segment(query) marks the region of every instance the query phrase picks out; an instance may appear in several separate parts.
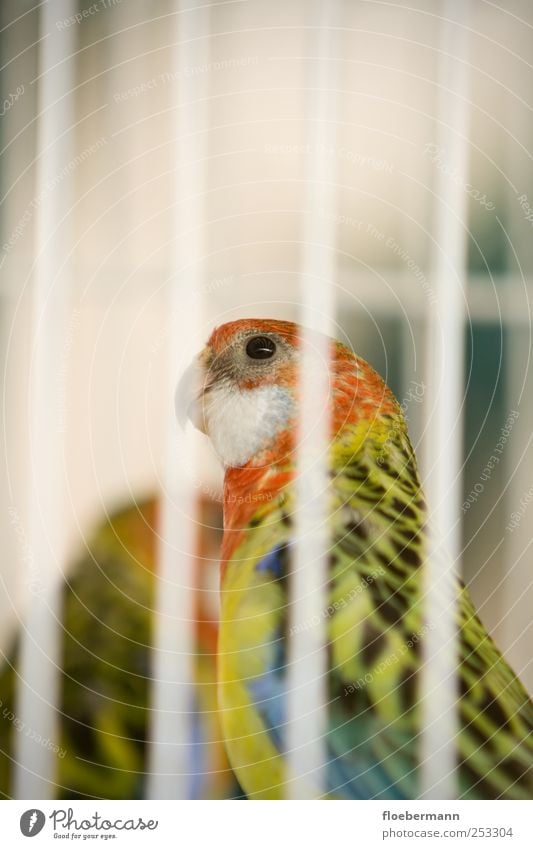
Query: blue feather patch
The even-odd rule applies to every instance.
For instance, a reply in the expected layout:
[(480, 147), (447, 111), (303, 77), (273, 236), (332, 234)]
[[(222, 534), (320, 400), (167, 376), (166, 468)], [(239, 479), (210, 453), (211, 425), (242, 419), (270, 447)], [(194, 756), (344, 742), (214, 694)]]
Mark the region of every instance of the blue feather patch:
[(274, 548), (269, 552), (260, 560), (256, 563), (255, 570), (258, 572), (271, 571), (277, 579), (282, 577), (284, 565), (283, 560), (282, 553), (287, 546), (285, 545), (281, 545)]

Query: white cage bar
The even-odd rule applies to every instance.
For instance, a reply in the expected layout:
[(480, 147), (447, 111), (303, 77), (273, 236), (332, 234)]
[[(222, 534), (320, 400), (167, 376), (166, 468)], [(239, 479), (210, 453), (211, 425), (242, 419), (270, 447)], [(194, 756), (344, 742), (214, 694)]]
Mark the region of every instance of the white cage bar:
[[(533, 540), (530, 523), (520, 520), (516, 525), (513, 519), (531, 488), (531, 462), (533, 458), (533, 384), (530, 365), (532, 336), (531, 321), (532, 292), (528, 293), (528, 268), (523, 269), (522, 263), (527, 264), (531, 253), (531, 233), (516, 216), (515, 205), (522, 177), (517, 151), (523, 139), (530, 138), (533, 131), (532, 113), (521, 110), (514, 92), (508, 92), (509, 132), (505, 147), (505, 172), (508, 178), (506, 235), (509, 266), (518, 266), (519, 272), (515, 281), (514, 297), (510, 295), (521, 321), (512, 328), (507, 320), (508, 333), (505, 342), (505, 355), (506, 405), (504, 427), (509, 416), (513, 421), (512, 432), (509, 436), (506, 494), (509, 502), (509, 522), (505, 528), (504, 547), (504, 561), (506, 566), (499, 589), (504, 600), (502, 621), (498, 623), (497, 636), (502, 651), (528, 657), (527, 649), (533, 644), (533, 621), (531, 615), (531, 593), (532, 581), (531, 564)], [(533, 663), (530, 658), (526, 666), (517, 666), (516, 671), (529, 693), (533, 691)]]
[(187, 77), (179, 70), (208, 60), (209, 10), (207, 6), (192, 8), (181, 2), (176, 19), (175, 72), (179, 81), (176, 111), (176, 160), (175, 277), (171, 285), (170, 307), (167, 322), (168, 340), (168, 414), (163, 487), (160, 508), (155, 644), (153, 659), (153, 673), (148, 795), (152, 799), (184, 799), (192, 796), (192, 757), (194, 677), (194, 610), (195, 550), (197, 534), (196, 510), (198, 491), (187, 472), (191, 462), (188, 434), (177, 432), (172, 401), (178, 376), (199, 346), (204, 253), (204, 194), (206, 186), (205, 133), (202, 118), (205, 108), (205, 77)]
[(57, 231), (70, 206), (67, 180), (57, 179), (72, 156), (72, 90), (74, 86), (73, 60), (75, 40), (73, 31), (60, 32), (56, 26), (57, 19), (71, 16), (76, 10), (75, 0), (59, 0), (41, 5), (39, 13), (39, 70), (37, 80), (37, 152), (35, 234), (35, 260), (32, 287), (32, 344), (30, 362), (30, 460), (28, 544), (31, 556), (26, 562), (27, 613), (23, 621), (17, 696), (17, 713), (23, 733), (16, 735), (14, 793), (16, 798), (54, 798), (57, 756), (52, 748), (59, 743), (58, 706), (60, 625), (61, 613), (60, 597), (65, 561), (64, 494), (64, 432), (58, 387), (63, 357), (67, 292), (64, 280), (59, 278), (66, 243), (58, 239)]
[(333, 48), (333, 25), (337, 23), (338, 4), (321, 2), (312, 32), (314, 49), (307, 59), (307, 132), (309, 151), (307, 158), (307, 194), (303, 228), (301, 302), (299, 321), (302, 328), (302, 357), (300, 367), (300, 415), (296, 482), (295, 539), (291, 574), (290, 635), (288, 678), (288, 723), (287, 746), (288, 795), (294, 799), (317, 797), (327, 792), (327, 684), (326, 619), (330, 540), (328, 517), (328, 463), (331, 407), (329, 369), (330, 353), (328, 337), (335, 336), (335, 285), (336, 267), (334, 214), (336, 198), (334, 158), (324, 153), (334, 147), (336, 132), (335, 54)]
[(426, 402), (425, 482), (430, 521), (429, 541), (425, 569), (424, 596), (426, 624), (434, 626), (425, 635), (421, 686), (422, 714), (421, 758), (422, 797), (439, 799), (456, 798), (456, 737), (458, 726), (456, 703), (458, 692), (456, 673), (458, 661), (456, 623), (457, 577), (460, 565), (462, 480), (464, 340), (466, 307), (467, 195), (463, 187), (467, 184), (468, 154), (468, 73), (466, 35), (468, 4), (445, 0), (442, 5), (438, 119), (439, 146), (446, 154), (451, 172), (457, 176), (453, 181), (443, 168), (437, 171), (434, 209), (433, 276), (436, 303), (428, 307), (427, 324), (428, 395)]

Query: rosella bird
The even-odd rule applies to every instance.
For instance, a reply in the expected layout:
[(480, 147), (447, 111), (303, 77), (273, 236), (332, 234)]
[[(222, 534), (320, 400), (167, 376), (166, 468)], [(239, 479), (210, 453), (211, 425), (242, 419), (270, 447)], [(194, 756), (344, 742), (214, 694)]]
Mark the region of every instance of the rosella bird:
[[(328, 457), (330, 550), (327, 619), (328, 681), (327, 798), (416, 798), (420, 797), (420, 691), (421, 647), (428, 629), (436, 626), (424, 619), (423, 577), (427, 535), (427, 512), (415, 458), (400, 405), (372, 367), (341, 343), (331, 339), (331, 438)], [(294, 540), (295, 460), (302, 333), (296, 324), (282, 321), (249, 319), (232, 322), (217, 328), (177, 389), (176, 404), (208, 436), (225, 467), (224, 500), (224, 532), (221, 563), (221, 607), (218, 649), (218, 697), (226, 746), (233, 769), (249, 798), (283, 799), (286, 763), (286, 702), (291, 544)], [(458, 586), (457, 621), (459, 634), (457, 774), (460, 799), (527, 799), (533, 794), (533, 703), (476, 615), (466, 587)], [(191, 373), (195, 372), (196, 390), (191, 390)]]
[[(144, 797), (146, 789), (148, 739), (150, 731), (150, 695), (155, 575), (157, 568), (157, 502), (152, 499), (139, 503), (129, 504), (106, 518), (87, 539), (85, 553), (68, 569), (69, 579), (63, 590), (63, 622), (61, 654), (60, 704), (55, 779), (58, 799), (86, 798), (127, 799)], [(202, 579), (217, 562), (221, 520), (219, 503), (203, 496), (199, 500), (196, 574), (198, 591), (193, 615), (195, 626), (194, 688), (190, 791), (195, 797), (222, 799), (243, 795), (229, 766), (222, 741), (216, 701), (216, 614), (207, 603), (212, 591), (202, 587)], [(9, 662), (0, 663), (0, 799), (13, 794), (13, 763), (16, 756), (15, 739), (20, 730), (10, 717), (15, 717), (18, 652), (15, 645), (9, 655)]]

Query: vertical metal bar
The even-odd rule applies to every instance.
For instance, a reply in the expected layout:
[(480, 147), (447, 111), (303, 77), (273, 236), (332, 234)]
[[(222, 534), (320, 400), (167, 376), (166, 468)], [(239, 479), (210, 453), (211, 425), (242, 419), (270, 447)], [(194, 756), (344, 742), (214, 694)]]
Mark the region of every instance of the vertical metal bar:
[(522, 305), (527, 320), (522, 324), (505, 327), (505, 382), (507, 403), (506, 418), (511, 417), (512, 427), (504, 460), (506, 476), (511, 482), (505, 503), (505, 541), (502, 555), (505, 566), (499, 597), (501, 616), (497, 629), (498, 645), (507, 656), (529, 692), (533, 693), (533, 665), (530, 661), (533, 632), (531, 609), (533, 594), (530, 565), (532, 544), (531, 525), (524, 513), (531, 495), (531, 471), (533, 459), (533, 435), (530, 428), (533, 417), (533, 378), (531, 373), (532, 335), (530, 320), (531, 307), (526, 290), (532, 273), (530, 222), (523, 220), (523, 212), (517, 199), (522, 194), (524, 185), (529, 175), (529, 163), (517, 144), (531, 137), (532, 127), (531, 113), (509, 92), (508, 124), (509, 134), (506, 141), (505, 173), (509, 180), (507, 203), (508, 272), (512, 273), (513, 287), (505, 297), (516, 299), (518, 308)]
[(458, 725), (456, 708), (457, 688), (456, 578), (459, 570), (461, 543), (461, 478), (463, 446), (462, 404), (463, 400), (466, 253), (467, 249), (467, 195), (464, 187), (467, 182), (468, 156), (468, 86), (466, 28), (469, 3), (444, 0), (442, 6), (438, 143), (448, 167), (437, 171), (432, 282), (438, 302), (429, 308), (427, 327), (428, 391), (427, 395), (426, 489), (430, 514), (430, 538), (425, 569), (424, 595), (426, 622), (433, 627), (425, 636), (421, 689), (422, 696), (421, 795), (425, 798), (456, 798), (456, 736)]
[(58, 181), (58, 176), (72, 157), (72, 143), (68, 130), (73, 124), (71, 91), (74, 85), (73, 60), (63, 62), (58, 70), (53, 66), (75, 53), (74, 29), (58, 30), (56, 20), (68, 18), (77, 10), (74, 0), (60, 0), (40, 6), (39, 73), (37, 95), (37, 146), (35, 210), (35, 260), (32, 296), (32, 344), (30, 366), (30, 460), (28, 545), (31, 555), (26, 561), (25, 587), (29, 602), (23, 623), (17, 697), (17, 714), (21, 727), (16, 739), (15, 798), (53, 798), (56, 757), (51, 744), (58, 744), (57, 710), (59, 673), (60, 595), (65, 553), (63, 486), (64, 453), (62, 415), (57, 389), (62, 364), (67, 292), (64, 283), (57, 277), (66, 243), (64, 228), (60, 240), (54, 230), (69, 208), (68, 179)]
[(519, 325), (507, 333), (506, 358), (506, 396), (509, 401), (506, 417), (512, 422), (512, 435), (509, 439), (508, 455), (504, 461), (508, 476), (513, 478), (504, 503), (507, 508), (505, 519), (505, 541), (502, 554), (505, 566), (502, 577), (500, 602), (501, 618), (497, 629), (499, 645), (529, 692), (533, 693), (533, 665), (531, 661), (531, 647), (533, 640), (533, 626), (531, 617), (532, 597), (531, 559), (533, 546), (530, 519), (524, 515), (533, 492), (531, 474), (533, 455), (533, 435), (531, 429), (533, 418), (533, 382), (531, 374), (531, 327)]
[[(195, 509), (197, 490), (183, 470), (190, 467), (190, 446), (186, 435), (176, 432), (173, 398), (179, 372), (190, 361), (191, 353), (198, 349), (201, 305), (200, 290), (204, 274), (203, 199), (206, 183), (204, 148), (205, 75), (189, 75), (178, 72), (187, 67), (206, 64), (208, 60), (209, 16), (207, 6), (187, 9), (185, 3), (180, 3), (176, 17), (175, 77), (178, 81), (176, 172), (176, 279), (173, 284), (168, 319), (168, 338), (173, 340), (168, 349), (168, 416), (163, 487), (160, 510), (155, 645), (153, 659), (151, 742), (149, 765), (148, 797), (154, 799), (190, 799), (195, 781), (192, 775), (194, 644), (194, 574), (196, 534)], [(193, 40), (196, 35), (204, 36), (199, 40)]]
[(295, 539), (291, 577), (291, 613), (288, 680), (287, 793), (293, 799), (316, 798), (327, 791), (326, 765), (327, 687), (326, 621), (328, 574), (328, 560), (330, 541), (327, 518), (328, 450), (330, 435), (329, 361), (330, 351), (327, 338), (315, 334), (335, 335), (335, 253), (335, 216), (319, 214), (335, 210), (334, 157), (329, 153), (335, 141), (335, 88), (333, 81), (332, 23), (337, 23), (338, 2), (319, 2), (318, 28), (315, 32), (316, 46), (309, 61), (309, 89), (306, 134), (309, 141), (307, 163), (307, 199), (304, 226), (300, 323), (303, 329), (300, 374), (300, 420), (298, 440), (298, 472), (296, 484)]

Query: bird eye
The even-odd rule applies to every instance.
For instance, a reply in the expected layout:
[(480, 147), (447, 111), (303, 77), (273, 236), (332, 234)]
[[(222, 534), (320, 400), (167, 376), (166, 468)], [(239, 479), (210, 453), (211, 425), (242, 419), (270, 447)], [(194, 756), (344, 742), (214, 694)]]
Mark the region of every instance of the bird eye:
[(260, 360), (272, 358), (276, 350), (276, 345), (274, 341), (268, 337), (264, 336), (256, 336), (249, 340), (246, 346), (246, 353), (250, 358)]

